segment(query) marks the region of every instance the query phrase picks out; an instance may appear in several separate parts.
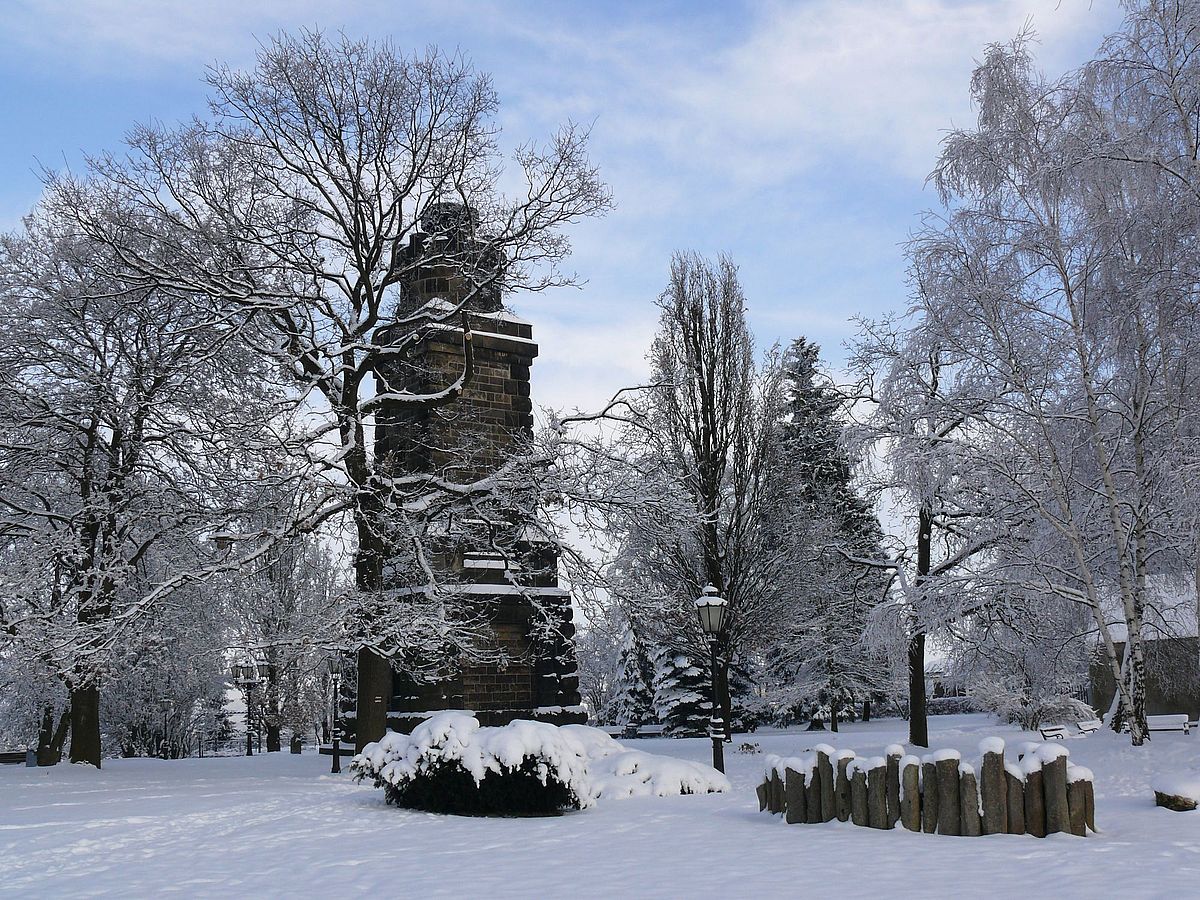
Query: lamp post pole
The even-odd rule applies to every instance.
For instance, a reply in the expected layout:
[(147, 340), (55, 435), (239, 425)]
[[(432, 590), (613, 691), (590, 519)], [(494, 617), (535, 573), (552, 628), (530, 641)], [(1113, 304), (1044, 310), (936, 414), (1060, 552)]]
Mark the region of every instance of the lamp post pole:
[(709, 729), (712, 742), (713, 767), (724, 774), (724, 723), (721, 712), (718, 677), (718, 640), (716, 635), (710, 635), (709, 643), (710, 653), (711, 694), (712, 712)]
[(162, 759), (167, 759), (169, 753), (168, 732), (169, 724), (168, 711), (172, 701), (168, 698), (163, 698), (159, 700), (163, 711), (163, 728), (162, 739), (160, 745), (160, 755)]
[(332, 711), (332, 755), (331, 774), (339, 774), (341, 770), (340, 763), (340, 729), (339, 725), (340, 701), (340, 683), (341, 679), (340, 662), (339, 656), (331, 665)]
[(724, 627), (727, 610), (727, 601), (720, 597), (717, 588), (710, 584), (704, 588), (701, 596), (695, 602), (697, 617), (701, 628), (709, 640), (711, 687), (711, 713), (709, 731), (713, 746), (712, 753), (714, 768), (724, 774), (724, 722), (721, 715), (721, 711), (718, 672), (719, 660), (719, 637)]
[(246, 756), (253, 756), (254, 733), (253, 724), (254, 689), (258, 681), (258, 667), (251, 665), (234, 665), (232, 670), (235, 681), (244, 692), (246, 707)]
[(246, 756), (253, 756), (253, 710), (254, 682), (249, 680), (246, 684)]

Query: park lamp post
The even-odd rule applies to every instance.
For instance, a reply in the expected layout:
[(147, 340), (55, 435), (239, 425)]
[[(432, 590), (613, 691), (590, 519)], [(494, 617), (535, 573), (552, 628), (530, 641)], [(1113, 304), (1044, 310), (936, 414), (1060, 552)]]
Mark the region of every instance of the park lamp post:
[(246, 756), (253, 756), (253, 730), (252, 723), (254, 690), (260, 680), (267, 677), (269, 667), (265, 664), (252, 665), (246, 664), (235, 664), (232, 668), (233, 678), (235, 682), (244, 693), (246, 705)]
[(725, 624), (728, 602), (720, 596), (716, 587), (710, 584), (703, 589), (702, 595), (695, 601), (696, 613), (701, 629), (709, 639), (712, 713), (710, 720), (710, 735), (713, 745), (713, 767), (724, 773), (724, 724), (721, 714), (718, 685), (718, 641)]
[(163, 728), (159, 751), (161, 759), (167, 759), (169, 754), (169, 743), (168, 739), (169, 727), (169, 713), (173, 705), (172, 698), (160, 698), (159, 702), (163, 712)]
[(340, 708), (340, 689), (342, 674), (342, 656), (338, 654), (329, 659), (329, 670), (331, 686), (332, 702), (331, 721), (332, 757), (331, 774), (337, 774), (341, 772), (340, 761), (340, 728), (339, 724)]

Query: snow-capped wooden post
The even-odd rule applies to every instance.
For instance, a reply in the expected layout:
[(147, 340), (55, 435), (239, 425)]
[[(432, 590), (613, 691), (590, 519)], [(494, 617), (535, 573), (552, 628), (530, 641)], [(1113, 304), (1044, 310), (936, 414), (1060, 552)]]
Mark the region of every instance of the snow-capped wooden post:
[(805, 800), (805, 788), (804, 777), (801, 773), (790, 767), (785, 767), (785, 823), (790, 824), (804, 823), (806, 819)]
[(978, 784), (973, 766), (963, 762), (959, 767), (960, 779), (959, 785), (960, 797), (960, 833), (964, 836), (980, 836), (982, 828)]
[(821, 823), (821, 787), (816, 771), (815, 762), (811, 757), (806, 759), (807, 765), (805, 773), (806, 779), (806, 813), (805, 822), (809, 824)]
[(921, 786), (922, 796), (921, 803), (922, 831), (926, 833), (934, 833), (937, 829), (939, 813), (939, 804), (938, 783), (936, 767), (930, 755), (923, 757)]
[(1041, 761), (1037, 753), (1027, 753), (1022, 760), (1022, 771), (1025, 776), (1024, 807), (1025, 829), (1027, 833), (1040, 838), (1046, 836), (1046, 823), (1044, 785)]
[[(1095, 833), (1097, 832), (1095, 821), (1095, 806), (1094, 779), (1089, 776), (1084, 784), (1085, 816), (1085, 823), (1088, 829)], [(1090, 769), (1087, 773), (1091, 776)]]
[(1045, 797), (1046, 834), (1070, 831), (1070, 818), (1067, 791), (1067, 759), (1070, 752), (1064, 747), (1048, 744), (1039, 751), (1039, 757), (1042, 761), (1042, 774)]
[(771, 774), (769, 811), (773, 814), (778, 814), (784, 812), (785, 800), (784, 786), (777, 768), (773, 768)]
[(1006, 812), (1007, 816), (1006, 833), (1011, 834), (1026, 834), (1024, 815), (1025, 801), (1024, 795), (1025, 789), (1024, 774), (1018, 766), (1006, 764), (1004, 773), (1007, 797)]
[(1007, 788), (1005, 774), (1004, 749), (1005, 745), (1001, 738), (987, 738), (980, 742), (979, 747), (982, 757), (979, 784), (983, 814), (981, 824), (981, 833), (986, 834), (1002, 834), (1007, 832)]
[(1087, 824), (1087, 812), (1086, 787), (1091, 781), (1091, 772), (1083, 767), (1068, 764), (1067, 771), (1067, 795), (1071, 833), (1077, 836), (1086, 836)]
[(886, 829), (890, 827), (887, 818), (887, 803), (886, 798), (887, 776), (887, 763), (884, 757), (874, 757), (869, 761), (867, 774), (868, 784), (867, 800), (868, 822), (869, 827), (881, 829)]
[(869, 825), (868, 804), (867, 799), (868, 787), (865, 760), (855, 759), (852, 763), (850, 769), (851, 791), (851, 817), (853, 824), (865, 827)]
[(959, 772), (960, 756), (957, 750), (944, 749), (935, 752), (933, 756), (936, 772), (938, 788), (938, 817), (937, 830), (939, 834), (955, 836), (960, 835), (959, 784)]
[(887, 747), (885, 751), (887, 772), (885, 785), (886, 791), (886, 827), (890, 829), (895, 827), (901, 816), (900, 804), (901, 800), (899, 761), (905, 754), (904, 747), (896, 743)]
[(902, 823), (907, 830), (921, 832), (920, 759), (912, 755), (907, 755), (899, 762), (901, 785), (900, 811)]
[(833, 747), (823, 744), (816, 747), (816, 776), (819, 788), (820, 804), (820, 811), (819, 822), (831, 822), (836, 816), (834, 772), (830, 758), (836, 753)]
[(846, 769), (855, 757), (853, 751), (841, 750), (837, 756), (837, 767), (835, 783), (835, 810), (837, 819), (842, 822), (849, 821), (851, 808), (850, 780)]

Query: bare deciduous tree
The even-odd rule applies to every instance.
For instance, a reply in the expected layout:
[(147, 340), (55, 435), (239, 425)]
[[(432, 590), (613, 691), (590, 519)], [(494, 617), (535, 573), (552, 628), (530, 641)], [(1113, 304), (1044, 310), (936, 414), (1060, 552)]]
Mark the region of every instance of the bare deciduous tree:
[[(428, 655), (430, 634), (441, 634), (449, 648), (467, 649), (474, 631), (414, 618), (415, 606), (388, 595), (383, 572), (387, 558), (408, 553), (415, 571), (435, 574), (420, 562), (422, 522), (495, 492), (505, 473), (460, 482), (441, 473), (404, 473), (374, 450), (374, 418), (385, 407), (427, 408), (453, 403), (473, 376), (466, 312), (518, 290), (541, 290), (573, 281), (559, 266), (570, 250), (562, 226), (607, 209), (610, 196), (585, 156), (586, 132), (568, 124), (544, 146), (525, 144), (515, 152), (515, 178), (504, 173), (497, 147), (497, 99), (489, 81), (462, 59), (435, 51), (407, 57), (391, 45), (305, 32), (268, 40), (251, 72), (216, 67), (209, 72), (211, 116), (175, 130), (141, 126), (133, 132), (129, 157), (96, 159), (93, 171), (109, 189), (137, 207), (141, 221), (166, 224), (175, 241), (170, 267), (138, 250), (141, 224), (92, 219), (88, 233), (113, 248), (150, 283), (181, 287), (208, 297), (215, 307), (250, 313), (265, 331), (257, 349), (286, 375), (295, 405), (289, 440), (311, 483), (325, 489), (300, 516), (309, 526), (346, 516), (358, 540), (354, 567), (360, 603), (349, 605), (358, 623), (358, 745), (382, 737), (392, 676), (389, 659), (413, 650)], [(466, 365), (456, 378), (423, 394), (387, 382), (388, 363), (402, 359), (427, 330), (461, 326)], [(422, 268), (448, 272), (445, 302), (418, 306), (406, 303), (405, 289)], [(441, 615), (447, 604), (433, 601), (420, 614)], [(510, 196), (499, 188), (506, 177), (515, 187)], [(457, 240), (465, 227), (472, 240)]]

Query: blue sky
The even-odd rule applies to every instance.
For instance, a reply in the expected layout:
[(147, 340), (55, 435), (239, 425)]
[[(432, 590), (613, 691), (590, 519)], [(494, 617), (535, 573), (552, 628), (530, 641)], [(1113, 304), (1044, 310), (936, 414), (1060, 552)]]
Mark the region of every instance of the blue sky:
[(873, 316), (905, 305), (902, 242), (937, 197), (922, 185), (946, 128), (971, 123), (968, 76), (985, 43), (1009, 39), (1028, 19), (1040, 35), (1039, 61), (1052, 76), (1085, 61), (1121, 18), (1116, 0), (812, 0), (808, 2), (524, 3), (397, 0), (326, 2), (267, 0), (5, 0), (0, 27), (0, 227), (13, 227), (38, 196), (37, 165), (78, 165), (82, 153), (119, 149), (123, 133), (138, 120), (174, 121), (204, 110), (203, 68), (211, 61), (251, 65), (257, 39), (277, 31), (312, 26), (389, 38), (402, 48), (459, 48), (495, 80), (506, 142), (544, 137), (566, 118), (593, 124), (592, 156), (615, 192), (616, 211), (573, 230), (573, 268), (588, 282), (583, 288), (512, 300), (517, 311), (533, 321), (543, 352), (535, 371), (535, 401), (557, 407), (595, 408), (615, 388), (639, 381), (654, 322), (653, 300), (662, 287), (673, 248), (729, 253), (738, 261), (760, 345), (805, 334), (822, 344), (828, 365), (840, 367), (854, 314)]

